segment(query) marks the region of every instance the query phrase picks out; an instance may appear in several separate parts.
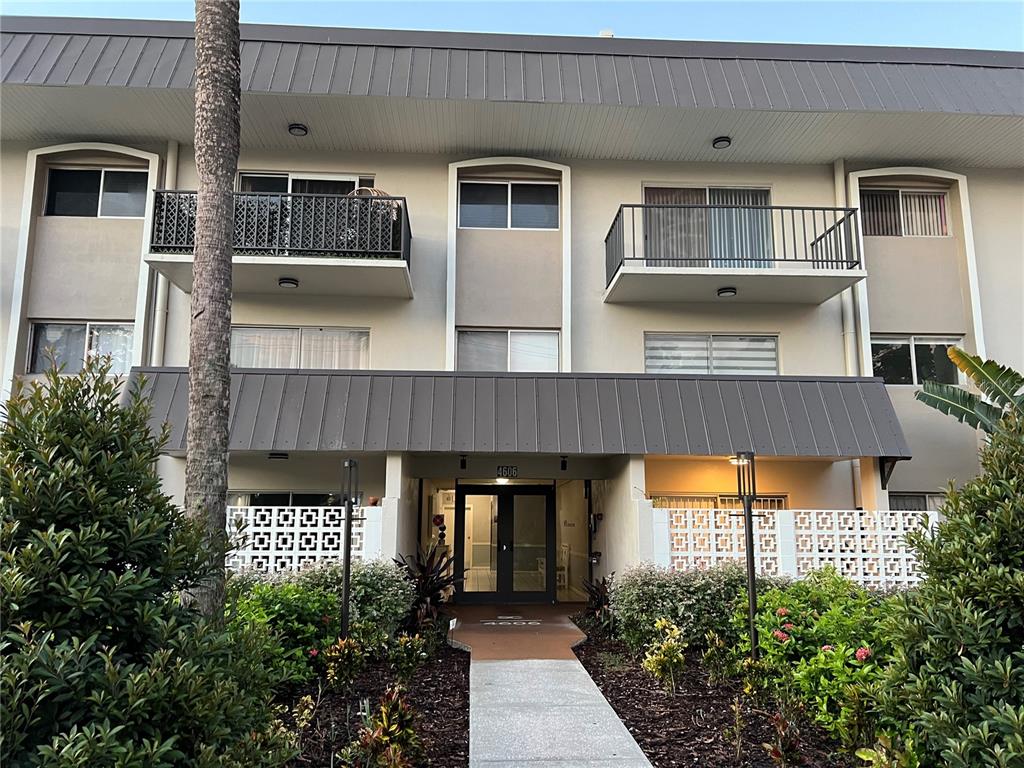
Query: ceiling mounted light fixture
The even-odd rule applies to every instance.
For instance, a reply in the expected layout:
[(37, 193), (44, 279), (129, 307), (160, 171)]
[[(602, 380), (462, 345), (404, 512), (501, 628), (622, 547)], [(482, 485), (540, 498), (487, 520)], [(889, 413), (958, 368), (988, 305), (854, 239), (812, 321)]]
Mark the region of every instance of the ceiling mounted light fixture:
[(727, 136), (718, 136), (712, 140), (712, 147), (717, 150), (726, 149), (730, 147), (732, 142), (731, 137)]
[(495, 483), (499, 485), (506, 485), (510, 482), (509, 478), (505, 477), (495, 477)]
[(291, 277), (281, 277), (278, 281), (278, 285), (282, 288), (293, 289), (299, 287), (299, 280), (295, 278)]
[(307, 125), (300, 123), (291, 123), (288, 127), (289, 134), (296, 137), (304, 137), (308, 135), (309, 131)]
[(737, 288), (730, 286), (725, 286), (727, 287), (722, 287), (717, 290), (717, 296), (721, 298), (729, 298), (737, 296)]

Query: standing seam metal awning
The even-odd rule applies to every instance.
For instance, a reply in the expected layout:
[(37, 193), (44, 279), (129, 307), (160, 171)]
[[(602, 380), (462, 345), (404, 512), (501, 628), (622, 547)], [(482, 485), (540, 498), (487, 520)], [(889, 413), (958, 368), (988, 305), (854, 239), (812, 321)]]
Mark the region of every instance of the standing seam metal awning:
[[(621, 454), (723, 456), (750, 450), (761, 456), (910, 459), (910, 451), (882, 380), (869, 378), (700, 376), (606, 374), (504, 374), (459, 372), (256, 370), (244, 369), (231, 372), (230, 451), (291, 451), (509, 453), (584, 455)], [(184, 452), (187, 405), (187, 368), (136, 368), (130, 378), (145, 377), (144, 389), (153, 404), (152, 427), (171, 424), (167, 453)]]

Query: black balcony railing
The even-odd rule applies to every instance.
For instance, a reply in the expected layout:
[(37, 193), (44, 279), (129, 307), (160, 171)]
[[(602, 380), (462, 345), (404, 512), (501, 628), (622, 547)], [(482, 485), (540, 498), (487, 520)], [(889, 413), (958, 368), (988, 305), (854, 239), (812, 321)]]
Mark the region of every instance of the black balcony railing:
[(622, 204), (605, 238), (606, 260), (606, 286), (610, 284), (622, 265), (722, 269), (748, 268), (763, 269), (791, 267), (832, 270), (857, 268), (860, 264), (856, 209), (800, 207), (715, 205)]
[[(411, 235), (405, 197), (368, 197), (322, 194), (289, 194), (240, 192), (234, 194), (234, 251), (240, 255), (291, 256), (409, 260)], [(190, 253), (194, 250), (197, 193), (192, 191), (158, 190), (156, 194), (150, 251), (160, 253)]]

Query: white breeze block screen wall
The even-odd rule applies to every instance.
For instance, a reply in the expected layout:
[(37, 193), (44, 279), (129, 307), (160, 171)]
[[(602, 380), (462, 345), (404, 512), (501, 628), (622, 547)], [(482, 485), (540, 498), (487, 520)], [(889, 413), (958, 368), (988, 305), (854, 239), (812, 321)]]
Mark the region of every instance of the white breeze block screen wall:
[[(905, 534), (923, 522), (933, 523), (935, 512), (897, 511), (756, 509), (754, 523), (755, 555), (758, 571), (763, 574), (800, 577), (831, 564), (843, 575), (867, 587), (882, 588), (913, 585), (918, 579), (915, 559), (905, 542)], [(678, 570), (707, 567), (726, 561), (743, 562), (745, 556), (743, 522), (736, 509), (716, 509), (669, 506), (669, 499), (654, 499), (654, 529), (656, 537), (668, 538), (668, 562), (661, 563)]]
[[(227, 561), (227, 568), (234, 570), (249, 569), (263, 571), (297, 570), (308, 564), (343, 559), (345, 509), (341, 507), (232, 507), (227, 508), (228, 530), (234, 548)], [(352, 559), (370, 559), (381, 555), (381, 507), (362, 507), (355, 510), (352, 531)]]

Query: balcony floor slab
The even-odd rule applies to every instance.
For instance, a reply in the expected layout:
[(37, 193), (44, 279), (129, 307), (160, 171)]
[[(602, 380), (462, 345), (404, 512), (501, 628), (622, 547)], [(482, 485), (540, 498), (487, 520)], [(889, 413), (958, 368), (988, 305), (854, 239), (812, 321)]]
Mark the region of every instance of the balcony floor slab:
[[(410, 299), (413, 295), (410, 271), (407, 262), (401, 259), (291, 257), (287, 256), (235, 256), (233, 260), (232, 279), (234, 293), (273, 294), (288, 290), (290, 294), (380, 297)], [(146, 258), (147, 263), (184, 291), (191, 292), (193, 258), (191, 254), (150, 253)], [(278, 280), (283, 277), (296, 278), (299, 282), (298, 288), (286, 289), (279, 287)]]
[[(608, 303), (726, 302), (739, 303), (777, 303), (820, 304), (867, 277), (864, 269), (817, 269), (781, 267), (771, 268), (736, 268), (732, 269), (642, 266), (623, 265), (605, 290), (604, 301)], [(736, 288), (736, 296), (721, 299), (716, 291), (727, 287)]]

